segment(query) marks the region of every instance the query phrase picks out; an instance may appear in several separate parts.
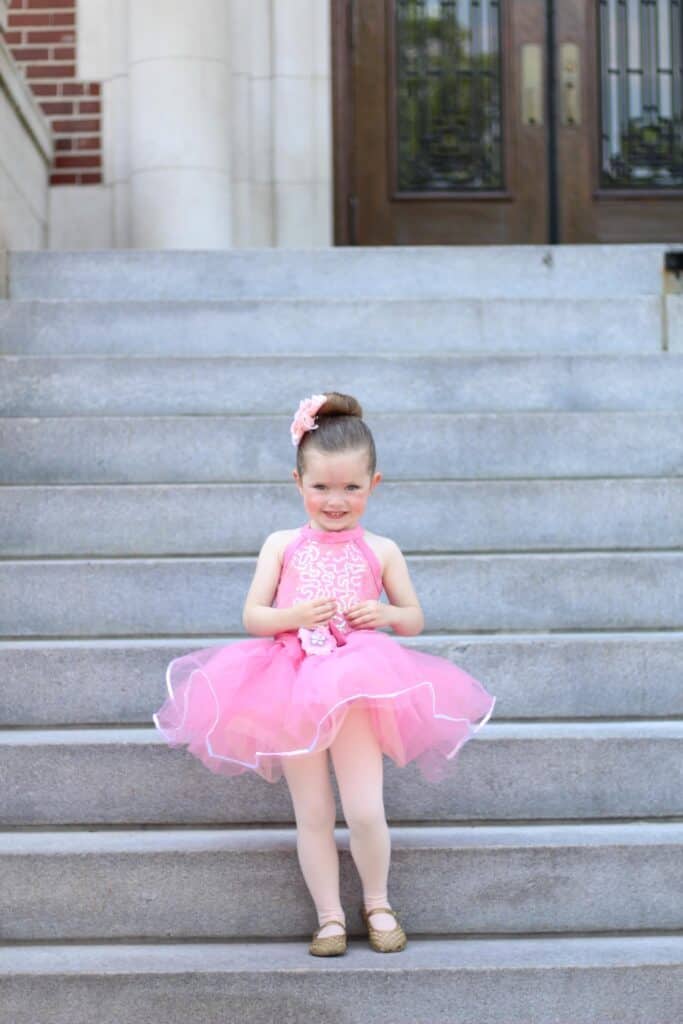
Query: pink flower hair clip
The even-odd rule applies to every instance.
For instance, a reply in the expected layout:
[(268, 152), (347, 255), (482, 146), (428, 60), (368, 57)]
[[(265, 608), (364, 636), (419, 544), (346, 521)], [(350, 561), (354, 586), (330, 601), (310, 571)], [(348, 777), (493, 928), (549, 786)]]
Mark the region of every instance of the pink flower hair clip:
[(314, 422), (317, 412), (327, 399), (327, 396), (323, 394), (314, 394), (310, 398), (302, 399), (290, 427), (291, 438), (293, 446), (297, 446), (306, 431), (317, 429), (319, 425)]

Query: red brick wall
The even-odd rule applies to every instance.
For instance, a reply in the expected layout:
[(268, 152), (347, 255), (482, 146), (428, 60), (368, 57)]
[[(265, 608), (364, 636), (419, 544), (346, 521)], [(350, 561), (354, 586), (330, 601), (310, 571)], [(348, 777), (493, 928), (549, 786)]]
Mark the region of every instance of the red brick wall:
[(5, 38), (14, 59), (23, 70), (32, 90), (51, 125), (55, 143), (55, 158), (50, 180), (53, 185), (74, 185), (99, 184), (102, 179), (100, 84), (76, 81), (76, 64), (77, 0), (10, 0)]

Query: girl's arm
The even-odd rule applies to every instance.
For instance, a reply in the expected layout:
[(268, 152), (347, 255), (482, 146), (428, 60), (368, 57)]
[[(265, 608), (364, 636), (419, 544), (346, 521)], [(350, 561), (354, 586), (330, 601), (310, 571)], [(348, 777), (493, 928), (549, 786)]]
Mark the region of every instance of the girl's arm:
[(410, 577), (405, 557), (398, 546), (393, 540), (389, 540), (387, 557), (383, 575), (383, 586), (390, 603), (386, 611), (388, 623), (398, 635), (418, 635), (424, 627), (424, 616)]
[(387, 542), (387, 553), (384, 561), (382, 584), (390, 603), (384, 604), (378, 600), (362, 601), (347, 610), (344, 615), (354, 629), (377, 628), (388, 625), (399, 635), (417, 635), (424, 627), (424, 616), (418, 599), (412, 584), (405, 559), (398, 545), (392, 540), (385, 538)]
[(260, 550), (253, 579), (244, 604), (242, 620), (245, 629), (248, 633), (258, 636), (271, 636), (279, 632), (297, 628), (297, 616), (299, 612), (295, 607), (278, 609), (271, 606), (276, 592), (281, 570), (282, 558), (282, 531), (277, 531), (268, 535)]

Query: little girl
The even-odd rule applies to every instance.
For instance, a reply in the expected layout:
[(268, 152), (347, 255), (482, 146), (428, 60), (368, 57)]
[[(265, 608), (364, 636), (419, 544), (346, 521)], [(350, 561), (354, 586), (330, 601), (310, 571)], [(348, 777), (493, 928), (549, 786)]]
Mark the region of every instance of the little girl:
[[(346, 953), (346, 918), (340, 903), (338, 854), (334, 837), (336, 810), (329, 772), (328, 749), (333, 763), (352, 854), (362, 882), (362, 914), (372, 949), (383, 952), (402, 951), (408, 940), (387, 896), (391, 843), (383, 805), (383, 753), (401, 767), (413, 760), (427, 781), (438, 782), (460, 748), (490, 718), (496, 699), (475, 679), (446, 659), (407, 648), (381, 629), (389, 627), (398, 635), (417, 635), (425, 622), (402, 552), (393, 540), (364, 530), (360, 524), (369, 496), (379, 482), (374, 441), (354, 397), (334, 392), (302, 399), (289, 430), (297, 452), (293, 476), (310, 521), (298, 528), (274, 531), (263, 542), (243, 611), (244, 629), (257, 637), (194, 651), (170, 661), (166, 674), (169, 696), (152, 719), (170, 746), (184, 745), (212, 771), (230, 776), (252, 770), (271, 783), (286, 777), (297, 825), (297, 852), (302, 874), (316, 908), (319, 926), (308, 949), (314, 956)], [(379, 601), (383, 589), (390, 603)]]

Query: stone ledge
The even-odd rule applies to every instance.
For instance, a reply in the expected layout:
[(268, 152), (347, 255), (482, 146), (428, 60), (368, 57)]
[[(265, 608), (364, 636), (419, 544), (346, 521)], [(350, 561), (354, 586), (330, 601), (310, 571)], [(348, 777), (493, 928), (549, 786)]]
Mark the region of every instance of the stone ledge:
[[(28, 85), (12, 58), (4, 40), (0, 35), (0, 89), (4, 92), (37, 149), (48, 164), (52, 162), (54, 150), (50, 127)], [(5, 0), (0, 0), (0, 24), (2, 20), (2, 7)]]

